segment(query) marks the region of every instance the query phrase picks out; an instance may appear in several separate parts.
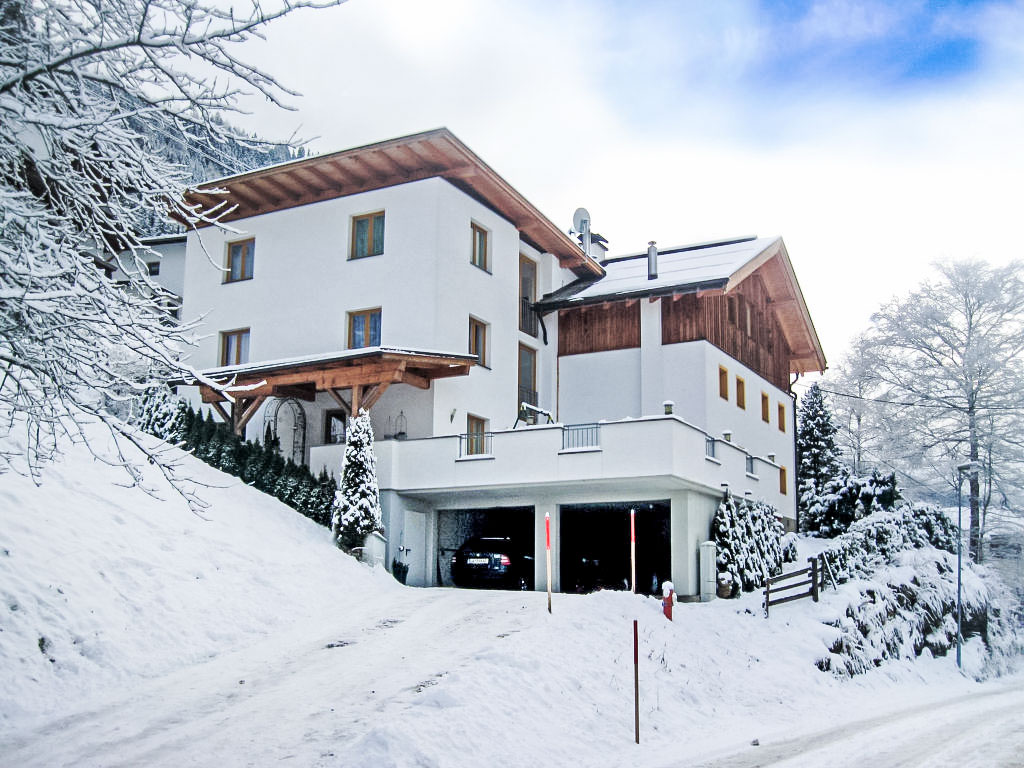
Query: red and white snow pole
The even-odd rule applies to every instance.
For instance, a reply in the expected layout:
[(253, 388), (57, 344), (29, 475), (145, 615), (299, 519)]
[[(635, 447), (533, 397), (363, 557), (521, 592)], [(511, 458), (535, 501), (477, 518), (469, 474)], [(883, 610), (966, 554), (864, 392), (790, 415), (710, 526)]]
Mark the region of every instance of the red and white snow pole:
[(636, 549), (635, 520), (636, 512), (635, 508), (630, 508), (630, 545), (631, 567), (631, 589), (634, 594), (636, 593)]
[(545, 511), (546, 547), (546, 564), (547, 586), (547, 606), (549, 614), (552, 612), (552, 567), (551, 542), (550, 513)]

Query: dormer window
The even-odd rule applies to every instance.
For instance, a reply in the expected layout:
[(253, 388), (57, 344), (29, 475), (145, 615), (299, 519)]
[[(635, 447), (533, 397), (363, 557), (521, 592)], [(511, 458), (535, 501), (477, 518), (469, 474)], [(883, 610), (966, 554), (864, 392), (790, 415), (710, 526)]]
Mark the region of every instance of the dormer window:
[(224, 281), (226, 283), (252, 279), (254, 264), (254, 246), (255, 242), (253, 238), (228, 244), (227, 260)]
[(352, 238), (350, 259), (356, 259), (379, 255), (383, 254), (384, 238), (384, 226), (385, 216), (384, 211), (352, 217)]

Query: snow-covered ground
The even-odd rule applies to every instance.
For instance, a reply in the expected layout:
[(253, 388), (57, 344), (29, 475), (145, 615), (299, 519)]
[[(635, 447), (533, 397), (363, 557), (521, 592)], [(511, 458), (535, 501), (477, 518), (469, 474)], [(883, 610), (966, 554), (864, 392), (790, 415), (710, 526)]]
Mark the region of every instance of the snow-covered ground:
[[(836, 634), (821, 621), (837, 613), (839, 595), (781, 606), (766, 621), (756, 593), (740, 600), (678, 605), (672, 624), (661, 617), (659, 601), (618, 593), (556, 595), (551, 616), (543, 594), (406, 588), (333, 549), (326, 532), (290, 509), (189, 457), (181, 458), (191, 475), (211, 486), (201, 492), (211, 506), (199, 517), (166, 487), (159, 500), (122, 485), (126, 477), (78, 448), (68, 448), (63, 462), (50, 468), (41, 487), (14, 473), (0, 474), (0, 766), (459, 766), (484, 764), (565, 766), (824, 765), (1014, 765), (1024, 751), (1024, 679), (1011, 676), (980, 684), (958, 675), (951, 657), (893, 663), (851, 680), (820, 672), (814, 665)], [(633, 744), (632, 619), (640, 625), (641, 745)], [(965, 648), (969, 666), (981, 660), (978, 640)]]

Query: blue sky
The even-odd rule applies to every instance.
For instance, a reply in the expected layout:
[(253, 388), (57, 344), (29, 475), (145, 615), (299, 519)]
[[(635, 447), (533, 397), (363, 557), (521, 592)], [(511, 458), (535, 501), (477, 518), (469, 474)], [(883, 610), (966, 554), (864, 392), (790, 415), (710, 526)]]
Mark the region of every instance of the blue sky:
[(666, 246), (746, 234), (783, 235), (829, 360), (837, 361), (880, 303), (916, 287), (936, 259), (980, 257), (999, 264), (1024, 255), (1016, 228), (1024, 206), (1024, 0), (972, 3), (873, 0), (645, 2), (618, 0), (351, 0), (338, 8), (299, 15), (270, 29), (268, 42), (251, 46), (251, 58), (303, 94), (294, 113), (275, 111), (255, 102), (249, 128), (264, 135), (310, 137), (313, 151), (330, 151), (446, 125), (556, 223), (567, 228), (576, 206), (587, 206), (615, 253), (642, 250), (651, 238)]

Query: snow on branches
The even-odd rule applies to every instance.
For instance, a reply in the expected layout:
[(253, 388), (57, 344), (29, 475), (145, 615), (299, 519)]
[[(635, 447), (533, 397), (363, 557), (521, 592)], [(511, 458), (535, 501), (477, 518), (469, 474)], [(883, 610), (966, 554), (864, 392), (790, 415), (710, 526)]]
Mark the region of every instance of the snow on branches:
[[(245, 139), (229, 129), (219, 115), (235, 110), (236, 95), (254, 91), (277, 103), (289, 93), (269, 74), (239, 59), (237, 49), (270, 22), (298, 8), (334, 5), (337, 0), (284, 0), (242, 8), (203, 0), (79, 2), (75, 0), (0, 0), (0, 425), (0, 437), (15, 428), (25, 430), (23, 457), (34, 474), (54, 453), (62, 433), (87, 443), (84, 423), (102, 421), (116, 440), (133, 442), (174, 479), (166, 459), (109, 412), (106, 405), (133, 397), (159, 379), (197, 375), (181, 361), (181, 350), (191, 342), (194, 327), (173, 322), (164, 308), (176, 299), (149, 277), (144, 261), (155, 256), (140, 240), (137, 222), (170, 213), (186, 224), (216, 223), (228, 208), (225, 201), (208, 210), (185, 206), (186, 170), (161, 156), (151, 137), (172, 134), (200, 135), (208, 142)], [(126, 284), (116, 284), (104, 273), (114, 268), (127, 274)], [(122, 452), (104, 458), (124, 466), (139, 481)]]
[(342, 480), (332, 521), (332, 530), (336, 543), (347, 550), (362, 545), (365, 537), (374, 531), (383, 532), (382, 516), (376, 472), (376, 458), (373, 452), (373, 432), (369, 416), (365, 410), (361, 410), (358, 416), (350, 421), (345, 450)]
[(712, 535), (716, 544), (719, 597), (734, 597), (745, 591), (752, 591), (763, 586), (768, 578), (780, 574), (783, 562), (794, 562), (797, 556), (794, 542), (784, 542), (784, 528), (777, 518), (777, 511), (767, 503), (737, 499), (728, 492), (717, 509), (712, 524)]

